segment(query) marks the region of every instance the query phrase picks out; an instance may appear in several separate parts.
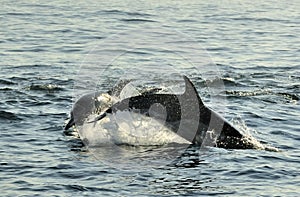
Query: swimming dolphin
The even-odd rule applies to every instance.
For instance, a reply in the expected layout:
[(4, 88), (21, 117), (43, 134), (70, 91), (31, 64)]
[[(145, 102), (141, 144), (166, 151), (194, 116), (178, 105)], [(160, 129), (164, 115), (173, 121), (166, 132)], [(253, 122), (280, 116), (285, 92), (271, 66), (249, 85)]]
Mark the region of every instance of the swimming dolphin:
[(154, 93), (144, 94), (127, 98), (115, 103), (96, 118), (93, 122), (100, 120), (109, 114), (113, 114), (122, 111), (128, 111), (141, 114), (152, 117), (160, 121), (180, 136), (194, 144), (199, 145), (212, 146), (231, 149), (249, 149), (254, 148), (254, 145), (246, 139), (238, 130), (219, 115), (206, 106), (205, 106), (193, 84), (188, 77), (183, 76), (185, 83), (185, 90), (183, 94), (158, 94)]

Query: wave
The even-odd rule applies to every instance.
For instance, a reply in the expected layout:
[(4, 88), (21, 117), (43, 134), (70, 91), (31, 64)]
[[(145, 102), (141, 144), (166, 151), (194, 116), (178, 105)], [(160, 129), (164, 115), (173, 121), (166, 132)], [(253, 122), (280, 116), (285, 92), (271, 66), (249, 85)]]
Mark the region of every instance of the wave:
[(111, 14), (125, 15), (132, 16), (137, 16), (150, 17), (154, 15), (146, 13), (135, 12), (121, 11), (123, 10), (111, 9), (113, 10), (108, 10), (100, 11), (101, 13), (99, 14), (106, 14), (104, 15)]
[(155, 20), (143, 19), (133, 18), (135, 19), (120, 19), (120, 21), (129, 22), (157, 22)]
[[(270, 89), (255, 89), (257, 90), (249, 91), (231, 90), (224, 91), (226, 92), (227, 97), (249, 97), (268, 96), (275, 96), (280, 97), (284, 100), (283, 101), (294, 103), (299, 101), (300, 99), (299, 95), (294, 93), (282, 92), (276, 92)], [(268, 98), (263, 98), (263, 100), (268, 101), (274, 103), (274, 102), (276, 103), (280, 101), (281, 100), (275, 99), (270, 98), (272, 97), (266, 97)]]
[(10, 121), (23, 120), (19, 117), (14, 113), (6, 111), (0, 110), (0, 120), (6, 120)]
[(2, 79), (0, 79), (0, 84), (5, 85), (12, 85), (16, 84), (16, 83), (10, 80)]
[(63, 90), (63, 88), (53, 84), (33, 84), (31, 85), (26, 88), (27, 90), (42, 91), (59, 91)]

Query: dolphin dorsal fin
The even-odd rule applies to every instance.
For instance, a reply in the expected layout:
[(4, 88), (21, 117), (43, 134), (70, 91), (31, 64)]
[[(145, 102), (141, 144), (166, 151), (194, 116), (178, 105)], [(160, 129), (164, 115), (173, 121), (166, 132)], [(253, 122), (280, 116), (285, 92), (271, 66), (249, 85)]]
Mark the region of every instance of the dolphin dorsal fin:
[(194, 85), (188, 77), (184, 75), (183, 77), (185, 81), (185, 91), (183, 95), (190, 97), (192, 97), (196, 96), (198, 100), (199, 104), (199, 106), (200, 106), (204, 105)]

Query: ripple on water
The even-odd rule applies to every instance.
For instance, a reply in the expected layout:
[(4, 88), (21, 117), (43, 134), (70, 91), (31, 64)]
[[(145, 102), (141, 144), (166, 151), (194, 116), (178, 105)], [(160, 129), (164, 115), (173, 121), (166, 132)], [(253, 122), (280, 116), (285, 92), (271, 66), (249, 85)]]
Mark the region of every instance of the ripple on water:
[(1, 120), (4, 121), (19, 121), (23, 119), (19, 117), (17, 117), (19, 116), (14, 113), (1, 110), (0, 111), (0, 122)]
[[(222, 5), (214, 1), (173, 1), (139, 4), (126, 1), (102, 1), (100, 5), (94, 1), (50, 1), (38, 2), (13, 1), (3, 0), (0, 7), (1, 29), (0, 94), (0, 120), (1, 124), (0, 153), (0, 175), (1, 195), (6, 196), (48, 196), (197, 196), (201, 195), (228, 196), (298, 196), (299, 186), (299, 111), (300, 85), (298, 5), (297, 1), (282, 2), (254, 1), (250, 4), (222, 1)], [(258, 139), (275, 144), (282, 151), (274, 152), (259, 150), (228, 150), (213, 148), (200, 152), (194, 147), (190, 147), (176, 159), (169, 159), (170, 150), (162, 148), (144, 151), (123, 148), (122, 156), (129, 154), (134, 160), (122, 169), (114, 166), (112, 162), (122, 163), (110, 149), (101, 148), (99, 152), (108, 156), (99, 161), (74, 134), (63, 133), (63, 123), (71, 108), (75, 73), (89, 48), (100, 43), (115, 33), (139, 29), (144, 25), (156, 27), (157, 36), (169, 36), (160, 30), (163, 25), (171, 30), (183, 32), (196, 39), (207, 48), (220, 69), (226, 92), (221, 92), (222, 97), (228, 96), (229, 119), (238, 116), (258, 131), (249, 130)], [(166, 72), (162, 60), (173, 55), (174, 51), (151, 49), (145, 45), (146, 50), (142, 49), (135, 54), (129, 52), (111, 61), (116, 63), (130, 55), (141, 58), (140, 62), (129, 60), (127, 68), (137, 71), (132, 65), (139, 65), (154, 59), (160, 74)], [(183, 69), (192, 75), (197, 88), (204, 92), (203, 99), (210, 100), (211, 94), (204, 89), (209, 85), (218, 84), (218, 80), (207, 81), (198, 74)], [(108, 54), (124, 51), (120, 45), (109, 47)], [(118, 77), (113, 71), (108, 73), (110, 79)], [(152, 77), (155, 71), (146, 73), (147, 78)], [(162, 166), (149, 165), (154, 161), (159, 162)], [(179, 47), (186, 43), (175, 40)], [(157, 43), (159, 48), (169, 47), (163, 44)], [(175, 50), (184, 54), (184, 48)], [(93, 65), (89, 65), (89, 69), (93, 70)], [(105, 89), (110, 83), (104, 83)], [(166, 55), (160, 59), (162, 53)]]

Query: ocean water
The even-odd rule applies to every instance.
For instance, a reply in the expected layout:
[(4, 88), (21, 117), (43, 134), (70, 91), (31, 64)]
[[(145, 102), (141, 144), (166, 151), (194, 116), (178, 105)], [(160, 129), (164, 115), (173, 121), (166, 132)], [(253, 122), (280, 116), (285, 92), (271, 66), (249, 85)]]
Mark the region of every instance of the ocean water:
[[(287, 2), (279, 1), (222, 1), (206, 2), (193, 0), (189, 1), (64, 1), (11, 1), (3, 0), (0, 9), (0, 137), (0, 186), (1, 196), (204, 196), (299, 196), (300, 192), (300, 142), (300, 65), (299, 61), (300, 53), (300, 2), (295, 0)], [(195, 84), (204, 102), (241, 130), (249, 133), (266, 146), (273, 147), (273, 151), (257, 149), (251, 150), (227, 150), (213, 147), (201, 151), (195, 147), (188, 147), (178, 150), (167, 147), (101, 147), (88, 150), (73, 133), (64, 132), (63, 128), (75, 99), (87, 92), (97, 90), (105, 92), (121, 78), (136, 78), (140, 83), (151, 84), (152, 79), (163, 80), (166, 88), (178, 73), (188, 75)], [(217, 79), (222, 79), (222, 83), (216, 83)]]

